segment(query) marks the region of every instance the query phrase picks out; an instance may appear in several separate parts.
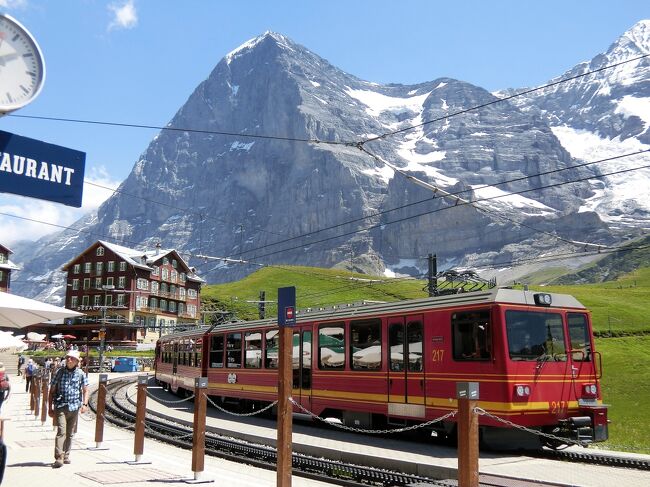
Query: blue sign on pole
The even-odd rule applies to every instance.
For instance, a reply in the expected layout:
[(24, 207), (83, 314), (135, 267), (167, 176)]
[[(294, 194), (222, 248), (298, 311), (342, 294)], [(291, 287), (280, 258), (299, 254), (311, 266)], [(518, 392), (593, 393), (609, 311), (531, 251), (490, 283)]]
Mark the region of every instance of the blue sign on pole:
[(83, 186), (86, 154), (83, 152), (16, 135), (8, 132), (0, 131), (0, 192), (6, 192), (64, 204), (68, 206), (81, 207), (82, 203)]
[(296, 287), (286, 287), (284, 288), (278, 288), (278, 326), (294, 326), (296, 323)]

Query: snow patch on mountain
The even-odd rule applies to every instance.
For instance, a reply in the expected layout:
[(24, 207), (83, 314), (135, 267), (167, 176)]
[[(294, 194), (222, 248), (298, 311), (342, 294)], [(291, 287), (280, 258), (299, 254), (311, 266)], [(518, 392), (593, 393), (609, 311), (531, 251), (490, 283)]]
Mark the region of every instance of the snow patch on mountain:
[(637, 116), (645, 122), (647, 130), (647, 127), (650, 122), (650, 98), (640, 98), (629, 95), (625, 95), (622, 99), (618, 100), (617, 106), (614, 112), (616, 114), (622, 114), (626, 117)]
[(479, 202), (481, 206), (486, 206), (503, 211), (502, 205), (512, 208), (519, 209), (518, 213), (522, 213), (527, 216), (544, 215), (554, 215), (558, 212), (544, 204), (521, 195), (512, 194), (501, 190), (495, 187), (480, 185), (473, 185), (472, 189), (479, 200), (486, 200)]
[(421, 112), (423, 104), (430, 92), (424, 94), (406, 98), (388, 96), (374, 91), (354, 89), (346, 86), (345, 92), (351, 97), (357, 100), (368, 107), (365, 111), (370, 115), (376, 117), (380, 116), (382, 112), (389, 111), (396, 111), (407, 110), (415, 112)]

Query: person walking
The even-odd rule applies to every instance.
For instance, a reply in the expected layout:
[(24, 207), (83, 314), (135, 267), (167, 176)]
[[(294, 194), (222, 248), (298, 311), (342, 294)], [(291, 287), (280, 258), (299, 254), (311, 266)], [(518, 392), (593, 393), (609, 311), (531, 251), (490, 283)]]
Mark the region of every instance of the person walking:
[(25, 391), (30, 393), (30, 386), (33, 378), (33, 374), (36, 368), (33, 359), (30, 358), (28, 361), (26, 366), (24, 370), (24, 374), (26, 382), (26, 387)]
[(58, 368), (51, 381), (48, 400), (49, 404), (49, 417), (56, 417), (57, 431), (55, 439), (55, 448), (54, 452), (55, 462), (51, 465), (54, 469), (70, 463), (70, 454), (72, 437), (76, 428), (79, 412), (84, 413), (88, 407), (88, 379), (79, 366), (80, 358), (79, 351), (69, 350), (66, 355), (65, 365)]
[(20, 376), (21, 376), (22, 368), (25, 362), (25, 359), (23, 355), (21, 353), (18, 358), (17, 371), (17, 375)]
[(0, 362), (0, 410), (1, 410), (3, 403), (9, 398), (10, 392), (11, 387), (9, 381), (9, 377), (5, 369), (4, 364)]

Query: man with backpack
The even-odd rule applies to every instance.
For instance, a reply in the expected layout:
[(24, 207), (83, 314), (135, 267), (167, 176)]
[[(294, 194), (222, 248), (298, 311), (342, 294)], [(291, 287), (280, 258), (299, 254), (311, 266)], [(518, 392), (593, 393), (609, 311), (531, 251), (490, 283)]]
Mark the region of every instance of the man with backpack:
[(24, 373), (25, 378), (26, 382), (26, 392), (30, 392), (30, 388), (34, 372), (36, 367), (34, 363), (33, 359), (29, 359), (25, 368)]
[(76, 428), (79, 413), (85, 412), (88, 407), (88, 378), (79, 366), (80, 358), (79, 350), (69, 350), (66, 355), (66, 365), (58, 368), (52, 378), (49, 393), (49, 417), (56, 417), (57, 431), (55, 439), (55, 461), (51, 467), (57, 468), (70, 463), (70, 454), (72, 437)]

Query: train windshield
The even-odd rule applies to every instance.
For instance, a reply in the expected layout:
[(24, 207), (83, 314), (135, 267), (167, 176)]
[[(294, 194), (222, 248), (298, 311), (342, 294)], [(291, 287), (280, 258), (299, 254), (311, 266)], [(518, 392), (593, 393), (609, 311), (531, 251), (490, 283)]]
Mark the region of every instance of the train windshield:
[(547, 313), (531, 311), (507, 310), (506, 315), (506, 326), (510, 359), (517, 361), (529, 361), (548, 360), (567, 361), (564, 330), (561, 313)]

